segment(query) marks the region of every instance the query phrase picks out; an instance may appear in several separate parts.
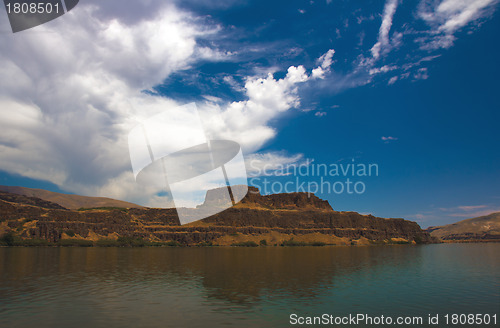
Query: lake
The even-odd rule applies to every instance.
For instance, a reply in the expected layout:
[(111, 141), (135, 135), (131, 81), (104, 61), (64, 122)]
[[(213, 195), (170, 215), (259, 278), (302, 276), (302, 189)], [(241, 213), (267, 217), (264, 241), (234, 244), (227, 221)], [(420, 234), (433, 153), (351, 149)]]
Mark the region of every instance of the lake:
[[(51, 247), (27, 248), (0, 248), (0, 327), (287, 327), (291, 326), (291, 314), (295, 321), (326, 315), (341, 318), (351, 315), (380, 316), (422, 317), (425, 321), (421, 324), (391, 326), (414, 327), (437, 327), (427, 324), (428, 315), (439, 315), (439, 327), (444, 327), (445, 315), (460, 314), (496, 314), (497, 326), (500, 313), (500, 244), (444, 244), (413, 246), (406, 245), (355, 247), (265, 247), (249, 248), (235, 247), (147, 248), (59, 248)], [(494, 327), (495, 325), (458, 325), (452, 327)], [(369, 327), (366, 322), (359, 322), (353, 327)], [(331, 327), (349, 326), (332, 322)]]

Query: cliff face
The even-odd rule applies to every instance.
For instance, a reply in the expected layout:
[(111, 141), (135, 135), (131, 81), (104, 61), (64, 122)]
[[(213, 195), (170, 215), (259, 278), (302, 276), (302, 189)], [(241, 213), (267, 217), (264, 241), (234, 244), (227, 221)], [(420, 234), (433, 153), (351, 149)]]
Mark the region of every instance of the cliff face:
[(300, 192), (283, 194), (274, 194), (262, 196), (257, 188), (249, 186), (247, 196), (236, 206), (241, 207), (256, 207), (279, 210), (279, 209), (298, 210), (319, 210), (334, 211), (328, 202), (328, 201), (323, 200), (312, 194), (304, 193)]
[(290, 240), (303, 243), (320, 243), (345, 245), (390, 242), (404, 243), (409, 242), (428, 243), (434, 240), (414, 222), (398, 219), (386, 219), (363, 215), (353, 212), (335, 212), (327, 202), (315, 196), (304, 193), (281, 194), (261, 196), (256, 188), (251, 188), (246, 197), (237, 205), (209, 218), (186, 225), (180, 226), (175, 209), (132, 208), (128, 209), (96, 209), (81, 211), (67, 210), (56, 204), (19, 195), (0, 198), (0, 235), (11, 230), (23, 238), (39, 238), (54, 242), (64, 239), (84, 239), (96, 241), (102, 239), (116, 239), (121, 236), (146, 239), (152, 241), (174, 241), (186, 245), (195, 245), (201, 243), (211, 243), (215, 245), (228, 245), (245, 242), (260, 242), (264, 240), (267, 245), (279, 244)]

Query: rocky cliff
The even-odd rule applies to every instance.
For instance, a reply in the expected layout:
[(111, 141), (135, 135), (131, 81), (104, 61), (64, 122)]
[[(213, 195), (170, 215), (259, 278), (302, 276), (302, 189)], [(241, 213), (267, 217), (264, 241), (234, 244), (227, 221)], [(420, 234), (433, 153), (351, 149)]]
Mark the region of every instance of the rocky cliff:
[(0, 202), (0, 235), (9, 232), (23, 239), (41, 239), (53, 242), (84, 239), (90, 241), (115, 240), (121, 237), (138, 238), (154, 242), (174, 242), (185, 245), (210, 244), (214, 245), (255, 244), (279, 245), (284, 244), (327, 244), (346, 245), (380, 243), (429, 243), (435, 240), (414, 222), (398, 219), (387, 219), (350, 212), (335, 212), (327, 202), (307, 193), (276, 194), (263, 196), (254, 188), (250, 188), (246, 197), (237, 205), (209, 218), (186, 225), (180, 226), (175, 209), (133, 208), (105, 208), (75, 211), (64, 208), (57, 204), (26, 196), (1, 193)]

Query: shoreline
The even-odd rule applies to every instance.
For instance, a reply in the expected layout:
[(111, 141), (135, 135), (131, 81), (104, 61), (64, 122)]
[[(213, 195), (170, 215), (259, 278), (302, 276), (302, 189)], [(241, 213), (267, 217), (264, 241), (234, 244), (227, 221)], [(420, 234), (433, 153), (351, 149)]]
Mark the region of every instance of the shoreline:
[(147, 243), (139, 245), (126, 245), (115, 243), (105, 244), (95, 243), (91, 241), (82, 241), (67, 243), (54, 243), (42, 241), (34, 241), (36, 242), (20, 243), (16, 243), (12, 245), (0, 245), (0, 247), (8, 248), (9, 247), (85, 247), (108, 248), (112, 247), (119, 248), (155, 248), (159, 247), (178, 248), (214, 247), (226, 248), (230, 247), (247, 248), (270, 248), (293, 247), (360, 247), (383, 246), (412, 246), (436, 244), (441, 244), (439, 243), (418, 244), (412, 243), (377, 243), (377, 242), (366, 244), (352, 244), (354, 245), (338, 244), (308, 243), (304, 244), (290, 244), (268, 245), (264, 245), (241, 243), (229, 245), (216, 245), (205, 243), (207, 244), (186, 245), (170, 243)]
[(500, 243), (500, 240), (475, 240), (465, 241), (467, 240), (455, 241), (445, 240), (433, 243), (419, 244), (409, 242), (405, 243), (375, 242), (364, 244), (353, 244), (349, 245), (343, 244), (307, 243), (286, 244), (268, 245), (262, 245), (246, 243), (240, 243), (229, 245), (217, 245), (206, 243), (202, 243), (194, 245), (184, 245), (174, 242), (146, 242), (142, 244), (121, 244), (117, 242), (113, 243), (103, 243), (86, 240), (70, 240), (66, 239), (67, 242), (48, 242), (44, 240), (30, 240), (27, 242), (17, 242), (11, 245), (0, 245), (0, 248), (39, 247), (63, 248), (68, 247), (84, 247), (107, 248), (166, 248), (191, 248), (204, 247), (227, 248), (231, 247), (248, 248), (263, 248), (292, 247), (359, 247), (382, 246), (413, 246), (439, 244), (473, 244)]

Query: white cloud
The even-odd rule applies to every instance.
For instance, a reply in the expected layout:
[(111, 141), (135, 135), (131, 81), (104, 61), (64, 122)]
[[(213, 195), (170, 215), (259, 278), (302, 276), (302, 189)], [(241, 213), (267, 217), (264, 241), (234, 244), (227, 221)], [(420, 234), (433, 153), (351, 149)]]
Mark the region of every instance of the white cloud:
[[(403, 43), (403, 37), (407, 40), (411, 40), (419, 45), (421, 50), (427, 51), (451, 47), (456, 39), (455, 34), (464, 27), (473, 23), (474, 28), (480, 23), (481, 19), (491, 15), (495, 11), (495, 6), (500, 0), (421, 0), (417, 7), (416, 17), (425, 21), (427, 25), (424, 29), (416, 28), (412, 22), (407, 22), (400, 27), (401, 31), (392, 32), (394, 16), (400, 3), (400, 0), (386, 0), (382, 16), (382, 22), (378, 32), (377, 41), (370, 50), (372, 57), (366, 57), (362, 53), (354, 63), (355, 67), (353, 74), (350, 74), (352, 78), (362, 79), (363, 74), (369, 73), (364, 82), (368, 83), (372, 81), (371, 75), (384, 72), (386, 68), (396, 66), (392, 64), (387, 64), (379, 68), (375, 67), (376, 62), (382, 58), (386, 61), (388, 52), (399, 49)], [(403, 64), (397, 63), (403, 69), (408, 70), (419, 65), (424, 61), (430, 61), (438, 56), (428, 56), (420, 59), (418, 54), (406, 54), (405, 59), (410, 62)], [(416, 79), (428, 79), (427, 69), (420, 69), (411, 75)], [(393, 78), (387, 84), (392, 84), (397, 80)], [(346, 82), (351, 82), (349, 77)]]
[[(141, 95), (140, 90), (159, 83), (172, 72), (188, 67), (189, 63), (196, 59), (199, 52), (195, 39), (208, 31), (186, 24), (181, 18), (187, 14), (172, 11), (160, 12), (154, 20), (138, 21), (136, 25), (124, 25), (119, 20), (103, 21), (94, 17), (95, 7), (81, 6), (82, 10), (77, 11), (66, 20), (40, 27), (43, 33), (28, 33), (16, 35), (17, 39), (8, 33), (1, 36), (11, 47), (2, 49), (0, 53), (4, 66), (0, 73), (0, 99), (1, 109), (0, 133), (1, 169), (32, 178), (51, 181), (66, 190), (89, 195), (104, 195), (153, 205), (161, 201), (136, 184), (130, 170), (126, 138), (128, 131), (138, 122), (160, 111), (179, 106), (175, 101), (163, 98)], [(309, 79), (303, 66), (291, 66), (284, 78), (276, 80), (273, 76), (247, 78), (243, 89), (248, 99), (220, 106), (221, 99), (211, 96), (205, 96), (212, 104), (207, 104), (201, 111), (217, 110), (222, 120), (209, 125), (213, 136), (238, 141), (248, 154), (256, 151), (277, 133), (268, 123), (290, 108), (300, 106), (296, 87)], [(60, 57), (52, 55), (55, 48), (61, 49)], [(322, 62), (332, 61), (330, 55), (322, 57)], [(227, 77), (226, 81), (236, 87), (234, 79)], [(26, 56), (35, 50), (38, 56)], [(70, 34), (58, 33), (69, 29)], [(288, 160), (281, 155), (280, 160)]]
[[(57, 20), (23, 33), (0, 35), (1, 42), (10, 46), (0, 49), (0, 58), (3, 64), (0, 73), (0, 168), (9, 172), (52, 182), (64, 190), (86, 195), (100, 195), (152, 205), (158, 204), (165, 199), (153, 195), (156, 191), (136, 184), (130, 168), (127, 146), (127, 133), (139, 122), (157, 113), (179, 106), (177, 102), (169, 98), (151, 96), (140, 92), (160, 83), (172, 73), (187, 68), (198, 60), (225, 60), (233, 54), (218, 49), (199, 45), (197, 39), (211, 36), (221, 29), (217, 26), (205, 26), (197, 19), (171, 6), (157, 8), (156, 13), (119, 17), (104, 3), (97, 2), (93, 4), (80, 4), (78, 9)], [(284, 78), (277, 79), (271, 74), (245, 78), (243, 86), (230, 76), (224, 77), (224, 81), (246, 96), (246, 100), (227, 103), (222, 99), (209, 95), (203, 95), (207, 102), (202, 105), (200, 113), (208, 118), (208, 134), (216, 138), (238, 141), (247, 155), (254, 153), (275, 136), (276, 130), (269, 124), (289, 109), (301, 106), (297, 87), (310, 79), (303, 66), (290, 66)], [(259, 155), (260, 162), (294, 163), (303, 156), (268, 153)], [(329, 71), (334, 53), (332, 48), (318, 59), (319, 66), (324, 72)]]
[(388, 85), (392, 85), (393, 84), (398, 80), (398, 76), (394, 76), (390, 78), (388, 82)]
[(312, 70), (312, 77), (314, 78), (323, 79), (325, 73), (323, 69), (320, 66)]
[(394, 66), (385, 65), (384, 66), (376, 68), (373, 68), (369, 70), (369, 74), (372, 75), (378, 74), (381, 73), (386, 73), (393, 70), (397, 69), (399, 67), (392, 65)]
[[(214, 38), (222, 29), (217, 25), (161, 2), (151, 2), (152, 10), (142, 2), (127, 0), (127, 11), (103, 1), (89, 0), (67, 15), (31, 30), (16, 34), (0, 33), (0, 42), (5, 46), (0, 49), (0, 164), (2, 170), (33, 178), (51, 181), (64, 189), (82, 194), (103, 195), (124, 199), (143, 199), (146, 191), (135, 188), (127, 152), (127, 132), (138, 122), (160, 111), (180, 105), (174, 100), (141, 94), (141, 90), (150, 88), (160, 83), (172, 73), (189, 68), (199, 60), (233, 60), (236, 54), (198, 40)], [(211, 121), (211, 134), (215, 137), (239, 141), (246, 153), (251, 155), (271, 140), (277, 133), (271, 124), (292, 108), (300, 106), (299, 85), (312, 79), (325, 79), (331, 68), (335, 51), (331, 48), (317, 60), (317, 66), (308, 77), (304, 66), (290, 66), (285, 77), (278, 79), (271, 74), (279, 68), (257, 67), (251, 77), (239, 79), (227, 75), (223, 80), (243, 96), (245, 100), (230, 102), (208, 95), (201, 111), (210, 116), (211, 110), (220, 115), (220, 119)], [(371, 58), (359, 57), (358, 71), (343, 77), (333, 72), (329, 81), (315, 81), (338, 89), (367, 84), (373, 75), (401, 68), (407, 72), (389, 79), (389, 85), (402, 78), (424, 79), (428, 77), (427, 68), (421, 68), (410, 73), (425, 58), (411, 66), (389, 64), (375, 68), (375, 61), (402, 42), (402, 33), (391, 33), (393, 19), (398, 5), (398, 0), (387, 0), (376, 44), (371, 48)], [(439, 3), (423, 1), (418, 13), (432, 28), (421, 41), (428, 46), (433, 42), (441, 47), (453, 44), (454, 33), (471, 22), (487, 15), (496, 1), (490, 0), (453, 1), (445, 0)], [(285, 162), (301, 160), (297, 155), (288, 155), (260, 154), (263, 162)], [(0, 21), (0, 29), (8, 30), (7, 20)], [(249, 45), (253, 52), (260, 53), (263, 47)], [(398, 139), (383, 136), (385, 142)], [(317, 117), (325, 112), (316, 112)]]
[(332, 65), (333, 61), (332, 59), (334, 54), (335, 54), (335, 50), (334, 49), (330, 49), (318, 59), (318, 61), (321, 67), (322, 68), (326, 70), (327, 69)]
[(200, 59), (204, 59), (212, 61), (226, 61), (232, 59), (230, 58), (236, 54), (230, 51), (225, 51), (208, 47), (197, 47), (196, 50), (196, 57)]
[(485, 205), (476, 205), (474, 206), (458, 206), (458, 209), (465, 211), (471, 211), (481, 209), (487, 208), (489, 206)]
[(218, 103), (223, 102), (223, 98), (222, 100), (221, 98), (209, 95), (202, 95), (203, 98), (210, 102), (214, 103)]
[(386, 143), (388, 143), (392, 141), (396, 141), (399, 139), (396, 137), (389, 136), (385, 137), (387, 136), (382, 136), (381, 139), (382, 140)]
[(497, 212), (500, 212), (500, 208), (495, 208), (491, 207), (493, 208), (481, 210), (465, 213), (453, 213), (448, 216), (453, 217), (465, 219), (472, 218), (489, 215), (489, 214)]
[[(396, 66), (406, 71), (397, 78), (404, 79), (411, 75), (416, 79), (427, 79), (429, 75), (426, 70), (418, 67), (422, 62), (432, 60), (441, 55), (429, 55), (429, 52), (439, 49), (451, 47), (457, 38), (456, 33), (468, 25), (475, 29), (486, 18), (491, 17), (500, 0), (420, 0), (417, 4), (415, 15), (416, 21), (407, 21), (399, 26), (394, 27), (394, 17), (399, 5), (404, 2), (397, 0), (386, 0), (376, 42), (370, 50), (371, 57), (361, 53), (353, 62), (354, 70), (341, 79), (343, 88), (354, 87), (372, 82), (374, 74), (384, 72), (384, 68)], [(410, 42), (416, 43), (419, 49), (403, 54), (399, 54), (393, 59), (388, 56), (389, 52), (393, 52), (400, 49), (405, 41), (407, 43), (404, 49), (413, 48)], [(384, 66), (376, 67), (377, 61), (384, 61)], [(387, 84), (392, 84), (397, 80), (393, 78)], [(408, 7), (414, 4), (405, 2)], [(357, 20), (362, 22), (362, 18)], [(421, 24), (423, 19), (425, 24)]]
[(393, 17), (396, 11), (398, 4), (399, 0), (389, 0), (385, 3), (383, 16), (381, 25), (379, 31), (378, 39), (376, 44), (371, 48), (371, 52), (374, 59), (378, 59), (381, 53), (387, 52), (390, 45), (389, 34), (392, 25)]
[(424, 67), (417, 70), (413, 75), (413, 76), (415, 79), (416, 80), (425, 80), (429, 77), (428, 73), (428, 69)]
[(228, 75), (223, 77), (223, 81), (229, 85), (234, 90), (240, 92), (244, 92), (245, 89), (235, 80), (233, 76)]
[(500, 212), (500, 208), (498, 206), (490, 205), (464, 205), (448, 208), (439, 208), (441, 215), (445, 215), (454, 218), (460, 218), (465, 219), (488, 215), (495, 212)]
[[(113, 197), (122, 192), (110, 185), (114, 181), (120, 180), (123, 186), (127, 186), (129, 165), (126, 136), (131, 127), (144, 118), (154, 114), (158, 108), (147, 109), (140, 103), (150, 101), (151, 96), (141, 95), (141, 90), (160, 83), (173, 72), (187, 68), (193, 62), (199, 59), (200, 49), (206, 53), (201, 57), (206, 58), (211, 55), (197, 45), (197, 39), (213, 34), (218, 28), (199, 25), (190, 15), (171, 6), (159, 8), (152, 17), (130, 19), (127, 23), (108, 12), (99, 10), (98, 5), (83, 4), (61, 18), (27, 31), (15, 34), (5, 33), (0, 34), (0, 42), (6, 46), (0, 49), (1, 68), (0, 73), (0, 168), (8, 172), (36, 179), (51, 181), (65, 190), (82, 194), (95, 195), (111, 192)], [(161, 98), (161, 110), (178, 105), (175, 101)], [(0, 28), (7, 31), (6, 21), (2, 20)], [(217, 61), (220, 55), (214, 55)], [(126, 188), (130, 192), (135, 188)]]
[(313, 69), (312, 72), (312, 78), (315, 78), (322, 79), (325, 77), (325, 73), (331, 72), (330, 71), (330, 69), (333, 62), (333, 55), (335, 54), (335, 50), (334, 49), (330, 49), (324, 54), (318, 58), (317, 62), (319, 65), (318, 67)]
[(494, 11), (494, 7), (498, 2), (498, 0), (444, 0), (439, 2), (433, 1), (432, 2), (423, 0), (419, 6), (418, 14), (431, 28), (430, 35), (419, 40), (423, 49), (427, 49), (448, 48), (453, 45), (456, 38), (454, 34), (462, 28), (490, 14)]
[(328, 114), (325, 112), (317, 112), (316, 111), (315, 116), (320, 117), (322, 117)]
[[(423, 80), (429, 77), (427, 69), (419, 67), (423, 62), (433, 60), (441, 55), (429, 55), (430, 51), (452, 46), (456, 38), (456, 33), (466, 26), (476, 27), (487, 17), (491, 16), (500, 0), (419, 0), (415, 14), (416, 22), (409, 21), (398, 27), (393, 26), (395, 14), (401, 1), (397, 0), (386, 0), (382, 15), (382, 22), (378, 32), (377, 41), (370, 50), (371, 54), (369, 57), (362, 53), (353, 62), (354, 70), (341, 79), (346, 88), (359, 86), (372, 82), (375, 74), (387, 72), (393, 69), (400, 68), (405, 71), (397, 78), (388, 79), (388, 85), (395, 83), (397, 79), (404, 79), (411, 76), (416, 80)], [(387, 56), (389, 52), (399, 50), (403, 44), (403, 41), (416, 43), (420, 51), (412, 51), (411, 53), (401, 54), (393, 59)], [(383, 61), (384, 65), (376, 68), (376, 62)], [(422, 29), (421, 19), (425, 22)], [(412, 45), (407, 44), (405, 48)]]
[(209, 129), (209, 134), (215, 137), (239, 142), (246, 154), (254, 152), (261, 148), (265, 143), (275, 136), (276, 132), (269, 124), (271, 120), (276, 119), (280, 114), (300, 105), (297, 86), (301, 83), (306, 82), (309, 78), (303, 66), (290, 66), (284, 78), (277, 80), (270, 73), (265, 77), (256, 77), (247, 79), (243, 90), (249, 99), (230, 103), (226, 106), (215, 105), (210, 108), (206, 107), (202, 110), (207, 112), (214, 111), (220, 115), (221, 119), (216, 122), (209, 119), (219, 115), (208, 115), (207, 120), (211, 122), (205, 126)]

